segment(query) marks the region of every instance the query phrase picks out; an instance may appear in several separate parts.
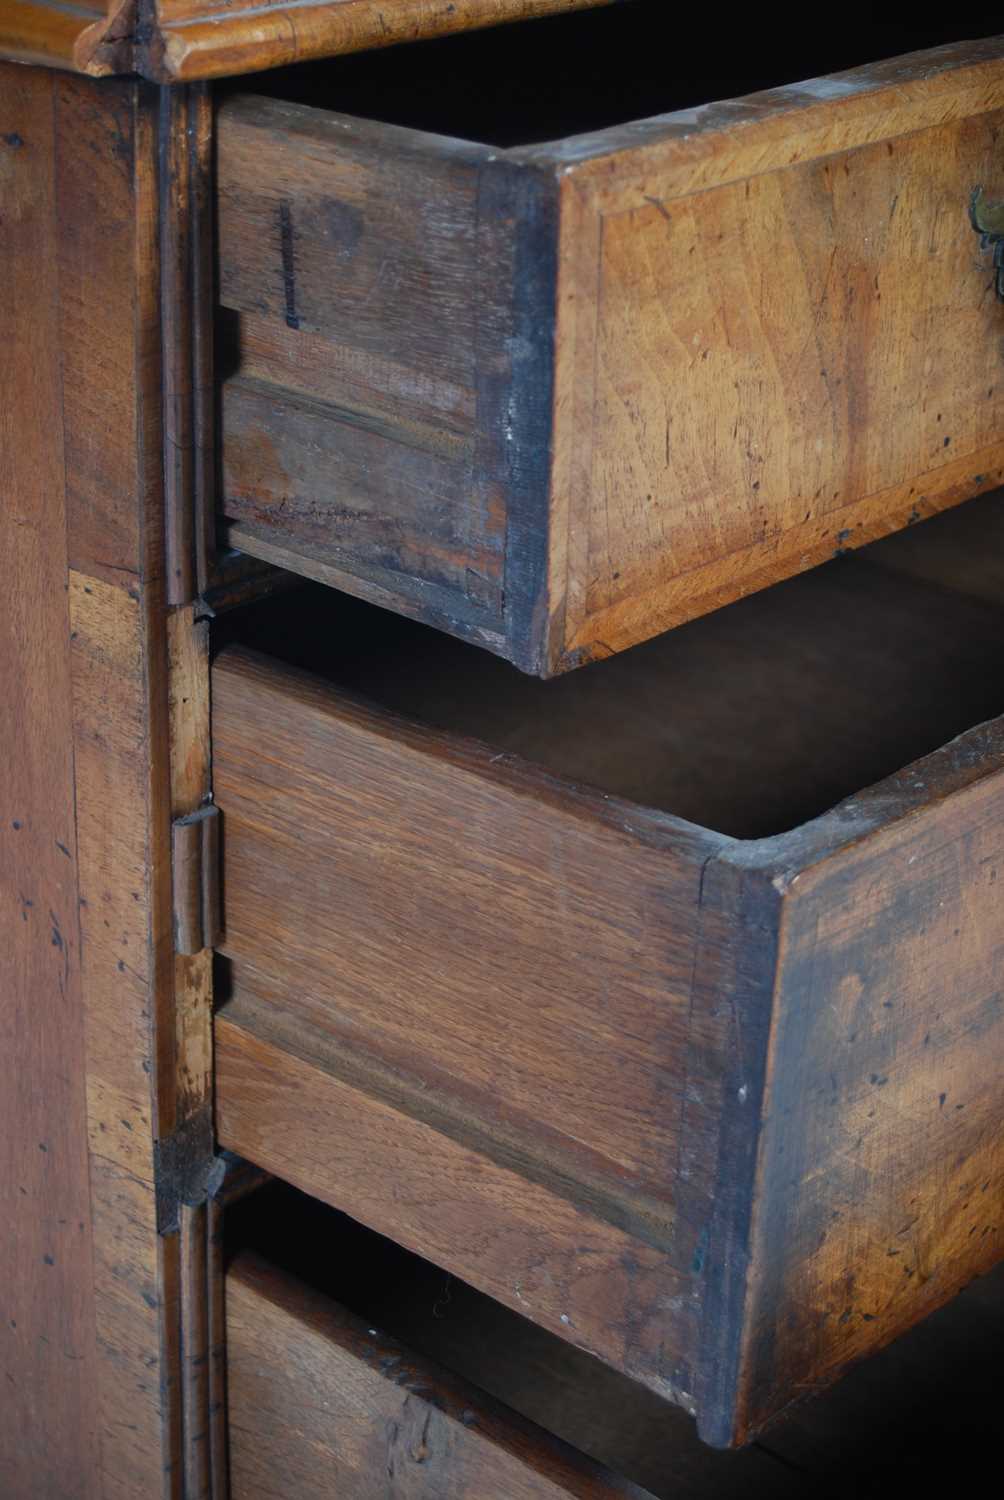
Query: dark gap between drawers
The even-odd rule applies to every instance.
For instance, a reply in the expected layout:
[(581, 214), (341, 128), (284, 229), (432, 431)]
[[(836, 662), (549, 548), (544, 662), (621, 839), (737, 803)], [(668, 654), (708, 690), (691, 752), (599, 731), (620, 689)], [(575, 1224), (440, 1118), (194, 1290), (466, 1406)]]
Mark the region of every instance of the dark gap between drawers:
[(236, 612), (217, 626), (217, 645), (241, 641), (383, 706), (543, 765), (557, 774), (738, 838), (786, 832), (1004, 710), (1004, 492), (998, 492), (736, 603), (614, 657), (550, 682), (535, 681), (493, 656), (414, 622), (315, 584)]
[(228, 1259), (249, 1249), (362, 1318), (379, 1335), (391, 1335), (412, 1353), (460, 1376), (623, 1477), (668, 1500), (697, 1493), (721, 1500), (753, 1494), (782, 1498), (801, 1494), (798, 1477), (757, 1449), (728, 1453), (707, 1448), (699, 1439), (690, 1417), (650, 1392), (429, 1263), (288, 1186), (277, 1181), (228, 1210), (226, 1225)]
[(283, 1271), (330, 1297), (383, 1334), (471, 1382), (595, 1459), (667, 1500), (749, 1500), (804, 1495), (899, 1494), (910, 1481), (950, 1479), (956, 1487), (976, 1482), (985, 1465), (987, 1436), (996, 1421), (995, 1395), (1001, 1330), (1004, 1325), (1004, 1267), (975, 1284), (918, 1328), (850, 1373), (835, 1389), (792, 1412), (759, 1443), (736, 1453), (706, 1448), (686, 1414), (437, 1268), (283, 1183), (275, 1182), (228, 1208), (225, 1223), (228, 1258), (250, 1249)]
[(507, 148), (595, 130), (819, 76), (943, 44), (994, 35), (1000, 30), (1000, 14), (980, 11), (929, 25), (842, 15), (839, 25), (805, 29), (766, 19), (761, 11), (725, 13), (708, 6), (702, 16), (686, 15), (658, 0), (624, 0), (615, 6), (292, 67), (233, 80), (224, 90), (253, 92), (367, 118)]

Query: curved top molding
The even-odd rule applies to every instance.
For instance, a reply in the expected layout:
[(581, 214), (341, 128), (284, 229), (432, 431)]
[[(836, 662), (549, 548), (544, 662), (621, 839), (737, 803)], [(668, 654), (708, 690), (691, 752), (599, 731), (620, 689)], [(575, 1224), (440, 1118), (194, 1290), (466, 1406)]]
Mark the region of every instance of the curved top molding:
[(613, 0), (65, 0), (0, 0), (0, 58), (65, 68), (95, 76), (134, 71), (161, 83), (184, 82), (251, 72), (317, 58), (436, 37), (459, 31), (617, 3)]
[(76, 0), (72, 3), (60, 3), (56, 0), (0, 0), (0, 57), (16, 61), (48, 65), (94, 76), (133, 71), (136, 22), (136, 0)]

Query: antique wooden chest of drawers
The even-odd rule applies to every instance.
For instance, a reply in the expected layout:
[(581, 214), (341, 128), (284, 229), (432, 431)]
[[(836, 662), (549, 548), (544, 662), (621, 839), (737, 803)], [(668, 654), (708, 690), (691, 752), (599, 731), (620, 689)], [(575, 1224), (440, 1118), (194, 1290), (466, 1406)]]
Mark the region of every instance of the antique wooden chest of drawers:
[[(0, 374), (4, 663), (0, 1104), (0, 1490), (13, 1498), (285, 1495), (674, 1496), (687, 1413), (710, 1443), (735, 1446), (933, 1310), (1000, 1258), (1002, 1183), (1001, 851), (1002, 351), (1004, 42), (891, 23), (813, 42), (697, 16), (685, 62), (667, 69), (659, 6), (640, 0), (318, 0), (318, 4), (0, 0)], [(438, 1316), (439, 1283), (454, 1287), (471, 1328)]]

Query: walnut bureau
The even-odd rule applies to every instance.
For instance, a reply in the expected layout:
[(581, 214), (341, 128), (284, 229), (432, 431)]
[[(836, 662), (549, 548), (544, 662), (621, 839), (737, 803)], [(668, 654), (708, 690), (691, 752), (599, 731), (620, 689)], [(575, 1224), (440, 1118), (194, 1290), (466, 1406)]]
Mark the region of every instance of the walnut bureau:
[[(680, 67), (666, 69), (661, 7), (638, 0), (319, 0), (319, 4), (0, 0), (0, 472), (3, 478), (3, 1045), (0, 1049), (0, 1489), (5, 1497), (597, 1496), (677, 1494), (674, 1461), (637, 1437), (691, 1413), (707, 1443), (738, 1447), (1002, 1259), (1004, 1053), (998, 884), (1004, 855), (1004, 371), (1004, 39), (889, 25), (811, 44), (695, 19)], [(419, 1314), (451, 1276), (468, 1319), (458, 1335)]]

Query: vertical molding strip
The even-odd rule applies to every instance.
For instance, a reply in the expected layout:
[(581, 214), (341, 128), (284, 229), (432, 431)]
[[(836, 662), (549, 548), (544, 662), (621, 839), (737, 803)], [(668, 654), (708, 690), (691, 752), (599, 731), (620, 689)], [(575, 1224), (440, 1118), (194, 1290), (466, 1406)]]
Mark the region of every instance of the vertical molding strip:
[(158, 162), (160, 175), (161, 303), (163, 355), (164, 500), (165, 504), (167, 603), (173, 606), (190, 603), (195, 593), (194, 508), (195, 439), (192, 380), (193, 372), (193, 236), (191, 206), (192, 153), (189, 141), (190, 90), (162, 87), (159, 92)]

